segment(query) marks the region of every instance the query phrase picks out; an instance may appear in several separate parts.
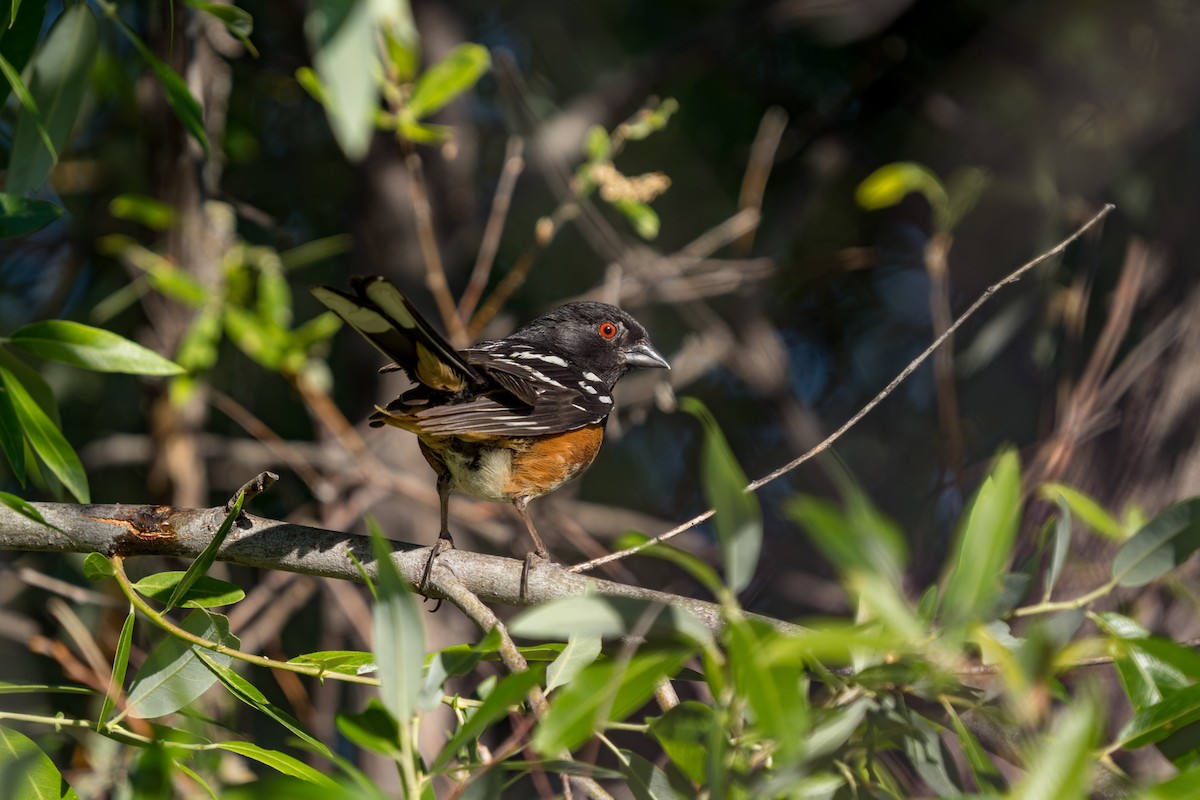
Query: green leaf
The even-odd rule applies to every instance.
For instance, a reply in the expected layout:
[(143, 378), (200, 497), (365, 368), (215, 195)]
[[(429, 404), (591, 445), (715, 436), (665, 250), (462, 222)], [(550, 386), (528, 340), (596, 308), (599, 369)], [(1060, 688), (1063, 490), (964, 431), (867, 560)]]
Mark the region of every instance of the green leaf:
[[(46, 7), (46, 0), (18, 0), (10, 3), (9, 19), (4, 24), (7, 28), (0, 37), (0, 52), (18, 74), (24, 70), (41, 39), (41, 33), (45, 27), (44, 22)], [(0, 82), (0, 107), (4, 104), (10, 94), (10, 86), (5, 82)]]
[(400, 759), (403, 755), (399, 742), (399, 730), (397, 722), (387, 710), (375, 699), (371, 699), (363, 712), (356, 714), (339, 713), (336, 717), (336, 727), (349, 740), (365, 750), (377, 753), (391, 759)]
[(62, 208), (48, 201), (23, 197), (13, 194), (0, 193), (0, 239), (20, 237), (37, 231), (59, 218), (63, 212)]
[(1193, 498), (1170, 507), (1157, 516), (1131, 537), (1117, 553), (1112, 566), (1113, 579), (1121, 586), (1136, 587), (1149, 583), (1185, 561), (1200, 545), (1200, 498)]
[(240, 515), (245, 499), (245, 493), (240, 491), (233, 506), (228, 512), (213, 537), (175, 585), (165, 603), (164, 613), (178, 606), (194, 586), (207, 572), (216, 559), (225, 538)]
[[(200, 649), (183, 640), (168, 635), (150, 654), (137, 672), (130, 687), (126, 713), (139, 718), (157, 718), (177, 711), (195, 700), (216, 682), (217, 678), (198, 657)], [(225, 616), (199, 610), (189, 614), (179, 626), (185, 630), (206, 640), (235, 648), (240, 644), (238, 638), (229, 632), (228, 620)], [(230, 664), (231, 656), (213, 652), (211, 659), (226, 665)]]
[(1096, 501), (1082, 492), (1064, 484), (1050, 482), (1042, 485), (1039, 491), (1040, 496), (1044, 499), (1054, 502), (1060, 497), (1067, 503), (1075, 517), (1097, 533), (1113, 541), (1123, 541), (1126, 537), (1125, 532), (1120, 522), (1111, 515)]
[(57, 693), (90, 695), (96, 692), (86, 687), (71, 685), (41, 684), (16, 684), (0, 681), (0, 695), (6, 694), (47, 693)]
[[(5, 191), (13, 195), (20, 195), (42, 186), (63, 149), (80, 111), (92, 67), (96, 59), (98, 40), (96, 19), (86, 4), (68, 6), (57, 20), (27, 69), (26, 82), (30, 94), (41, 114), (41, 120), (26, 112), (19, 113), (14, 131)], [(42, 125), (54, 146), (52, 151), (42, 139)]]
[(1061, 574), (1070, 547), (1072, 520), (1070, 506), (1062, 494), (1058, 494), (1056, 501), (1059, 509), (1059, 514), (1054, 527), (1054, 539), (1050, 563), (1045, 575), (1043, 595), (1046, 600), (1050, 599), (1054, 588)]
[(946, 187), (947, 201), (946, 205), (935, 221), (938, 229), (942, 231), (952, 231), (967, 214), (976, 207), (980, 198), (991, 182), (990, 174), (985, 170), (977, 167), (966, 166), (958, 169), (950, 178)]
[(55, 475), (80, 503), (90, 503), (86, 474), (78, 457), (57, 426), (35, 401), (28, 390), (6, 366), (0, 366), (0, 387), (10, 400), (26, 439), (51, 472)]
[(345, 674), (360, 675), (375, 670), (375, 654), (361, 651), (318, 651), (293, 657), (287, 663), (312, 665), (320, 667), (325, 671)]
[[(59, 528), (48, 523), (40, 512), (31, 504), (20, 497), (7, 492), (0, 491), (0, 504), (29, 519), (52, 529), (62, 532)], [(99, 555), (94, 553), (92, 555)]]
[(925, 166), (912, 162), (896, 162), (879, 168), (860, 183), (854, 197), (861, 208), (871, 211), (898, 205), (910, 192), (924, 195), (936, 213), (947, 206), (948, 200), (946, 192), (935, 174)]
[(228, 31), (241, 42), (252, 56), (258, 57), (257, 49), (249, 38), (253, 31), (253, 18), (246, 10), (230, 4), (207, 2), (200, 0), (187, 0), (187, 4), (191, 7), (206, 13), (223, 23)]
[(1004, 779), (983, 748), (974, 734), (966, 727), (952, 704), (946, 703), (944, 707), (948, 715), (974, 780), (981, 787), (1001, 788), (1004, 784)]
[(131, 266), (144, 271), (155, 290), (197, 310), (209, 304), (209, 291), (189, 274), (162, 256), (148, 249), (127, 237), (118, 235), (109, 235), (100, 240), (98, 246), (103, 253), (119, 257)]
[(683, 795), (677, 793), (664, 772), (648, 760), (630, 750), (622, 749), (620, 752), (622, 761), (620, 770), (626, 779), (627, 785), (637, 800), (682, 800)]
[[(202, 574), (183, 594), (177, 605), (190, 608), (209, 608), (233, 604), (244, 598), (246, 594), (240, 587)], [(182, 571), (168, 571), (152, 574), (133, 584), (133, 588), (143, 595), (161, 603), (167, 603), (172, 597), (186, 573)]]
[(608, 160), (611, 154), (611, 141), (608, 133), (602, 126), (594, 125), (589, 127), (585, 135), (583, 151), (589, 162), (596, 163)]
[(330, 788), (337, 788), (337, 783), (323, 773), (291, 756), (281, 752), (264, 748), (249, 742), (230, 741), (216, 743), (217, 748), (234, 753), (261, 763), (280, 773), (320, 786)]
[(870, 707), (870, 702), (865, 698), (859, 698), (846, 705), (828, 711), (813, 727), (805, 743), (805, 754), (811, 760), (818, 759), (835, 752), (845, 744), (861, 723)]
[(1091, 751), (1097, 734), (1102, 728), (1101, 718), (1095, 702), (1084, 698), (1077, 699), (1061, 713), (1043, 746), (1037, 750), (1026, 776), (1013, 790), (1010, 796), (1016, 800), (1065, 800), (1087, 797), (1091, 771), (1096, 762)]
[(724, 633), (732, 676), (738, 697), (746, 700), (761, 734), (775, 741), (780, 753), (785, 759), (803, 746), (810, 722), (807, 694), (808, 688), (803, 672), (795, 669), (791, 665), (771, 664), (762, 659), (762, 653), (770, 641), (781, 637), (763, 623), (735, 617), (728, 619)]
[[(113, 198), (109, 204), (109, 212), (114, 217), (135, 222), (153, 230), (160, 231), (170, 228), (176, 221), (175, 208), (152, 197), (126, 193)], [(222, 6), (226, 8), (235, 8), (232, 6)]]
[(648, 241), (654, 240), (660, 232), (661, 223), (658, 215), (649, 204), (637, 200), (627, 199), (617, 199), (610, 204), (624, 216), (639, 236)]
[(711, 632), (697, 617), (681, 605), (668, 605), (630, 597), (604, 597), (592, 595), (565, 597), (524, 610), (510, 622), (509, 630), (512, 635), (527, 638), (566, 641), (573, 635), (580, 635), (613, 638), (625, 636), (637, 631), (649, 638), (676, 638), (703, 643), (712, 640)]
[(113, 577), (115, 573), (114, 567), (109, 559), (101, 554), (93, 552), (88, 554), (85, 558), (83, 565), (83, 574), (88, 580), (95, 581), (101, 581)]
[(131, 604), (125, 621), (120, 632), (114, 658), (108, 690), (104, 698), (97, 720), (96, 730), (101, 732), (105, 730), (108, 718), (123, 687), (131, 648), (131, 641), (136, 615), (135, 609)]
[(413, 119), (420, 120), (439, 110), (474, 85), (490, 67), (490, 55), (486, 47), (471, 43), (463, 43), (454, 48), (439, 62), (431, 66), (420, 75), (414, 85), (406, 109)]
[(9, 339), (11, 345), (36, 356), (96, 371), (146, 375), (174, 375), (183, 372), (182, 368), (150, 350), (109, 331), (67, 320), (44, 320), (24, 326), (13, 332)]
[(6, 800), (49, 800), (54, 797), (63, 800), (79, 800), (78, 796), (69, 785), (52, 760), (30, 739), (23, 734), (9, 728), (0, 726), (0, 786), (4, 787)]
[(1136, 795), (1137, 800), (1193, 800), (1200, 795), (1200, 768), (1192, 768), (1165, 782), (1143, 790)]
[[(26, 460), (26, 445), (25, 436), (15, 404), (7, 390), (0, 383), (0, 447), (9, 463), (14, 476), (23, 487), (26, 482), (27, 469)], [(0, 356), (8, 355), (0, 348)]]
[(873, 576), (881, 576), (896, 585), (900, 584), (907, 555), (903, 535), (897, 526), (874, 507), (861, 491), (848, 484), (843, 489), (843, 509), (824, 499), (800, 495), (788, 504), (788, 512), (805, 530), (822, 555), (843, 573), (857, 570)]
[(1136, 713), (1117, 735), (1120, 749), (1135, 749), (1164, 740), (1186, 726), (1200, 720), (1200, 684), (1194, 684), (1165, 696), (1163, 700)]
[[(335, 139), (349, 160), (358, 161), (366, 154), (374, 129), (374, 114), (379, 98), (379, 87), (375, 75), (378, 69), (376, 30), (373, 20), (372, 7), (381, 4), (349, 0), (315, 0), (304, 25), (310, 42), (318, 85)], [(314, 83), (309, 81), (306, 88)]]
[(1104, 612), (1092, 616), (1093, 622), (1115, 640), (1110, 649), (1114, 650), (1114, 665), (1123, 687), (1135, 711), (1140, 711), (1163, 700), (1164, 694), (1163, 689), (1172, 692), (1189, 685), (1184, 673), (1169, 663), (1155, 657), (1138, 645), (1148, 637), (1148, 631), (1132, 619), (1113, 612)]
[(392, 549), (377, 532), (372, 531), (371, 542), (375, 557), (378, 598), (373, 615), (374, 650), (379, 668), (380, 692), (383, 704), (401, 724), (407, 724), (417, 711), (421, 691), (425, 649), (423, 616), (418, 603), (399, 573), (392, 559)]
[(699, 702), (690, 700), (682, 702), (657, 718), (649, 720), (650, 730), (672, 762), (694, 783), (703, 785), (706, 781), (707, 745), (713, 732), (720, 728), (715, 709)]
[(714, 522), (717, 538), (724, 560), (727, 584), (734, 593), (739, 592), (749, 584), (756, 568), (762, 542), (762, 518), (757, 498), (744, 490), (748, 482), (713, 416), (700, 401), (694, 398), (686, 397), (680, 399), (679, 407), (702, 421), (705, 432), (701, 456), (704, 489), (716, 513)]
[(301, 726), (297, 721), (284, 711), (271, 703), (259, 689), (228, 666), (228, 660), (220, 658), (219, 654), (210, 651), (197, 649), (196, 654), (199, 660), (210, 673), (226, 687), (235, 698), (267, 715), (296, 735), (318, 753), (328, 758), (333, 758), (330, 750), (319, 740)]
[(980, 488), (964, 516), (954, 545), (952, 566), (943, 598), (943, 616), (949, 625), (986, 618), (1003, 587), (1002, 577), (1011, 554), (1021, 515), (1020, 484), (1020, 469), (1016, 452), (1008, 451), (998, 458), (991, 473)]
[(539, 664), (525, 671), (511, 674), (499, 681), (487, 696), (482, 705), (475, 709), (442, 750), (435, 760), (432, 769), (435, 773), (442, 771), (463, 747), (476, 739), (497, 720), (507, 715), (509, 707), (522, 703), (527, 695), (541, 680), (544, 670)]
[(569, 637), (565, 648), (546, 670), (546, 684), (545, 691), (548, 693), (561, 686), (568, 685), (586, 667), (594, 662), (600, 655), (602, 648), (601, 636), (592, 634), (572, 633)]
[(210, 145), (204, 125), (202, 107), (179, 74), (153, 54), (141, 40), (119, 17), (113, 15), (109, 18), (114, 22), (150, 67), (161, 87), (169, 105), (184, 128), (198, 143), (206, 156), (210, 155)]
[(608, 720), (621, 720), (640, 707), (652, 696), (659, 681), (664, 677), (673, 677), (691, 655), (691, 648), (676, 648), (638, 652), (629, 659), (613, 659), (595, 663), (584, 669), (574, 682), (562, 688), (553, 699), (549, 710), (540, 722), (533, 737), (533, 748), (542, 754), (552, 754), (564, 748), (572, 750), (581, 745)]

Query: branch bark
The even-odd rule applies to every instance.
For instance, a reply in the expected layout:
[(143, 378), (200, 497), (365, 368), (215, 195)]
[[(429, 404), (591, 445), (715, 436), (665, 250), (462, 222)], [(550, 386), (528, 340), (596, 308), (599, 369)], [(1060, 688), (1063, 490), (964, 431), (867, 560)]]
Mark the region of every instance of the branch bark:
[[(0, 506), (0, 551), (95, 552), (126, 557), (147, 555), (195, 557), (205, 548), (227, 513), (224, 508), (183, 509), (164, 506), (119, 504), (91, 505), (32, 503), (47, 525)], [(554, 565), (538, 565), (530, 572), (526, 597), (519, 596), (522, 561), (461, 550), (450, 550), (438, 557), (434, 573), (448, 569), (462, 586), (485, 602), (515, 606), (534, 605), (591, 591), (600, 596), (627, 597), (684, 607), (715, 633), (723, 627), (718, 604), (644, 588), (578, 575)], [(285, 571), (362, 583), (362, 576), (350, 555), (366, 566), (374, 560), (367, 537), (244, 514), (232, 528), (218, 555), (218, 560), (246, 566)], [(393, 540), (393, 558), (403, 578), (415, 587), (420, 582), (430, 548)], [(798, 633), (802, 628), (773, 618), (760, 617), (784, 633)], [(435, 578), (428, 594), (441, 598)]]

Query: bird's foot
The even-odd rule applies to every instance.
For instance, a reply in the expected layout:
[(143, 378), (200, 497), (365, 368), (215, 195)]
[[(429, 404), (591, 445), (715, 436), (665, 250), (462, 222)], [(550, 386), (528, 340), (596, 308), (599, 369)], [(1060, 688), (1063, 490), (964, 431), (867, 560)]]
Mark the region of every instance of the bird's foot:
[[(455, 548), (452, 539), (446, 535), (438, 538), (431, 548), (418, 588), (418, 592), (424, 595), (426, 600), (430, 599), (427, 592), (430, 584), (431, 574), (435, 560), (446, 551)], [(431, 611), (436, 612), (440, 607), (442, 600), (438, 599), (437, 605)]]
[(528, 594), (528, 582), (530, 571), (535, 562), (545, 564), (549, 563), (549, 554), (544, 552), (528, 552), (525, 558), (521, 574), (519, 597), (519, 601), (523, 603), (527, 600)]

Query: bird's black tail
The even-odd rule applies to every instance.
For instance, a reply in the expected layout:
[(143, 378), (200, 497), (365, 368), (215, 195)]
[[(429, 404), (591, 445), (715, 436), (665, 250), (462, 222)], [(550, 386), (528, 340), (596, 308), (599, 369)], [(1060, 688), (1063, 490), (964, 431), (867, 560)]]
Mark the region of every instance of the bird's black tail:
[(482, 381), (481, 377), (455, 350), (415, 309), (394, 284), (381, 276), (365, 276), (351, 279), (354, 295), (326, 286), (313, 286), (310, 291), (316, 298), (345, 321), (414, 380), (436, 389), (447, 391), (457, 391)]

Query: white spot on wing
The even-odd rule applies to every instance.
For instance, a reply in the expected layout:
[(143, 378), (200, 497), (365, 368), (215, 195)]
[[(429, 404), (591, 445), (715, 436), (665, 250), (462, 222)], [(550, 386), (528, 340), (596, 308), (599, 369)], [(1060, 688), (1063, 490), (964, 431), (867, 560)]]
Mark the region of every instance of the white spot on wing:
[(612, 401), (611, 397), (607, 395), (602, 395), (597, 398), (601, 403), (612, 405)]
[(600, 382), (600, 378), (595, 374), (589, 371), (583, 374), (584, 378), (590, 381), (598, 383)]

